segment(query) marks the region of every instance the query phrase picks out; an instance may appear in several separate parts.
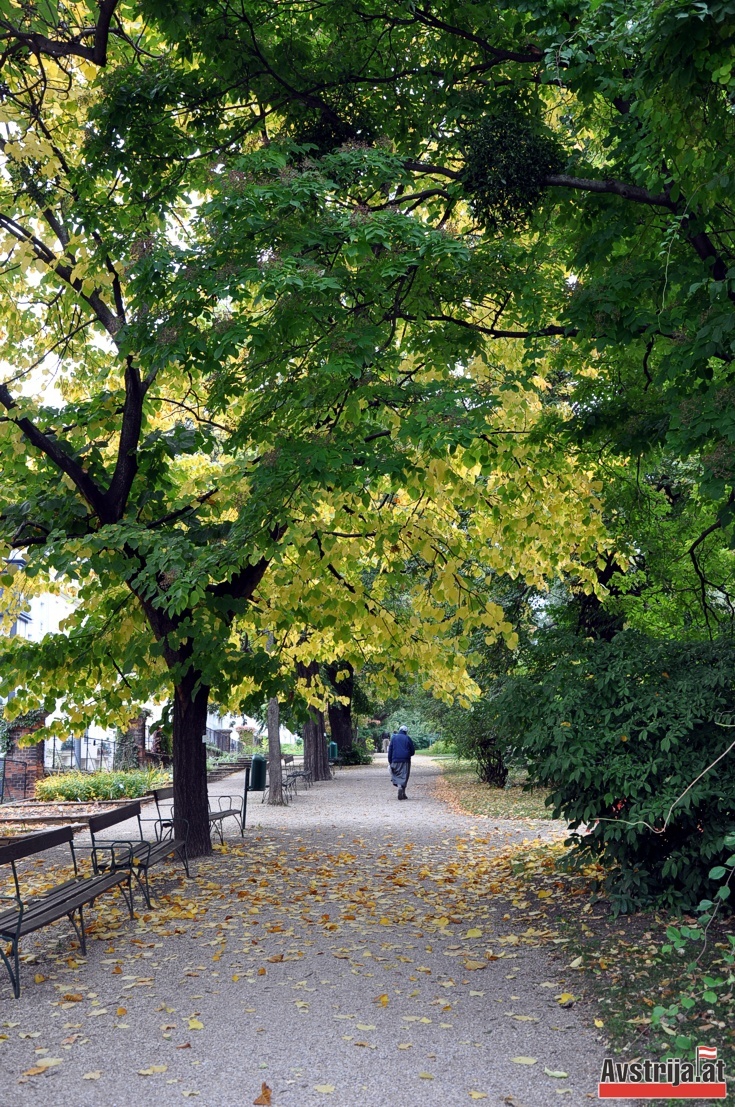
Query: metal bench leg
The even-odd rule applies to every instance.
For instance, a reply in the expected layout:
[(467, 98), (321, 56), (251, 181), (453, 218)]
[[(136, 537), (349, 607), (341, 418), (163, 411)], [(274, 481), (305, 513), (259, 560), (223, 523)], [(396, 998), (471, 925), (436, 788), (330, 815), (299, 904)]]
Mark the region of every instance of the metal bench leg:
[(134, 911), (132, 887), (132, 869), (128, 874), (126, 885), (120, 885), (121, 891), (129, 909), (129, 913), (131, 920), (134, 916)]
[(184, 867), (186, 874), (187, 878), (190, 879), (190, 873), (189, 869), (187, 853), (185, 844), (182, 844), (178, 849), (178, 854), (181, 861)]
[(12, 946), (11, 950), (12, 964), (10, 959), (6, 954), (2, 944), (0, 944), (0, 955), (4, 962), (9, 975), (13, 989), (14, 998), (18, 999), (20, 994), (19, 959), (18, 934), (12, 940)]
[(86, 946), (86, 940), (84, 932), (84, 923), (83, 908), (81, 905), (77, 910), (79, 914), (79, 924), (77, 924), (74, 911), (68, 913), (68, 916), (77, 934), (80, 944), (82, 955), (86, 957), (87, 953)]

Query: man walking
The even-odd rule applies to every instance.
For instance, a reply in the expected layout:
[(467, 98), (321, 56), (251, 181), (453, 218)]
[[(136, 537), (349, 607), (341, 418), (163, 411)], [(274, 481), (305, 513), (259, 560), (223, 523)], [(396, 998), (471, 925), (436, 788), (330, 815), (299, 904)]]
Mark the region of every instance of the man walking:
[(416, 751), (414, 744), (408, 734), (408, 726), (402, 725), (397, 732), (392, 735), (388, 749), (388, 759), (393, 786), (398, 788), (398, 800), (406, 799), (406, 788), (410, 774), (411, 760)]

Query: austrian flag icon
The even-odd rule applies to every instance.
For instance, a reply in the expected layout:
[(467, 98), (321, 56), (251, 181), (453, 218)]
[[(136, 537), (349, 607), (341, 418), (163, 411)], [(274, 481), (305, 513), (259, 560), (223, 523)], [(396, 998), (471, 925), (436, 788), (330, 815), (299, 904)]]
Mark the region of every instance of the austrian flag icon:
[(701, 1045), (697, 1047), (697, 1057), (698, 1061), (706, 1060), (711, 1061), (717, 1061), (718, 1050), (717, 1047), (701, 1046)]

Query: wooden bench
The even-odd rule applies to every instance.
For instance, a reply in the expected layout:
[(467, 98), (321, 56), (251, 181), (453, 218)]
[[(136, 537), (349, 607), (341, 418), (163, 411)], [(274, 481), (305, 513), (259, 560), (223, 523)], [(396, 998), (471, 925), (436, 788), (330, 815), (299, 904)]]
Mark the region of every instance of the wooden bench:
[[(83, 908), (105, 892), (115, 887), (121, 887), (132, 919), (133, 913), (130, 860), (132, 851), (127, 843), (122, 850), (111, 843), (91, 848), (95, 872), (90, 876), (79, 875), (77, 852), (86, 847), (74, 846), (72, 827), (61, 827), (8, 840), (0, 848), (0, 865), (10, 864), (15, 890), (15, 896), (0, 895), (0, 953), (10, 976), (16, 999), (20, 994), (19, 959), (19, 941), (21, 937), (65, 917), (71, 921), (80, 944), (82, 955), (86, 955)], [(70, 845), (75, 877), (36, 896), (23, 897), (16, 867), (18, 862), (64, 844)], [(101, 851), (110, 853), (111, 857), (105, 872), (97, 867)], [(4, 947), (4, 942), (10, 942), (11, 948), (9, 956)]]
[[(222, 844), (224, 843), (223, 826), (224, 819), (233, 817), (240, 829), (241, 836), (244, 836), (247, 807), (247, 800), (250, 772), (250, 765), (245, 765), (245, 780), (242, 800), (232, 795), (223, 795), (214, 797), (218, 802), (218, 807), (213, 807), (210, 799), (209, 804), (209, 823), (216, 831)], [(165, 823), (172, 817), (163, 813), (162, 804), (172, 804), (174, 791), (173, 785), (162, 788), (154, 788), (152, 792), (160, 820)]]
[[(97, 853), (93, 852), (93, 860), (96, 870), (103, 871), (110, 868), (114, 871), (118, 862), (115, 850), (125, 846), (129, 849), (128, 867), (136, 877), (144, 896), (147, 906), (151, 908), (151, 903), (148, 872), (152, 866), (175, 855), (181, 861), (188, 878), (189, 872), (186, 845), (186, 825), (182, 820), (166, 819), (151, 820), (155, 823), (155, 841), (146, 840), (143, 833), (142, 821), (140, 801), (135, 801), (89, 818), (88, 823), (94, 852), (113, 847), (110, 861), (101, 861)], [(138, 838), (111, 841), (97, 838), (100, 832), (136, 818), (138, 826)], [(177, 836), (175, 828), (182, 832)]]

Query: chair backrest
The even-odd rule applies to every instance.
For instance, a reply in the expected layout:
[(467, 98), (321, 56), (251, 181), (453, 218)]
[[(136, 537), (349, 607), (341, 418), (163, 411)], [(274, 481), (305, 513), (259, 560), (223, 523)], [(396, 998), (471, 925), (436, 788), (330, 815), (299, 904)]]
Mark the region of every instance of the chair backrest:
[(66, 826), (51, 830), (38, 832), (21, 836), (0, 847), (0, 864), (8, 864), (47, 850), (64, 843), (71, 843), (73, 839), (73, 831), (71, 827)]
[(174, 789), (172, 785), (160, 788), (155, 788), (152, 790), (155, 801), (157, 804), (161, 801), (166, 801), (172, 799), (174, 794)]
[(287, 765), (293, 764), (294, 760), (294, 756), (292, 755), (284, 755), (283, 758), (284, 764)]
[(140, 801), (135, 801), (128, 804), (116, 807), (97, 815), (89, 817), (88, 822), (90, 832), (93, 836), (103, 830), (140, 815), (141, 809)]

